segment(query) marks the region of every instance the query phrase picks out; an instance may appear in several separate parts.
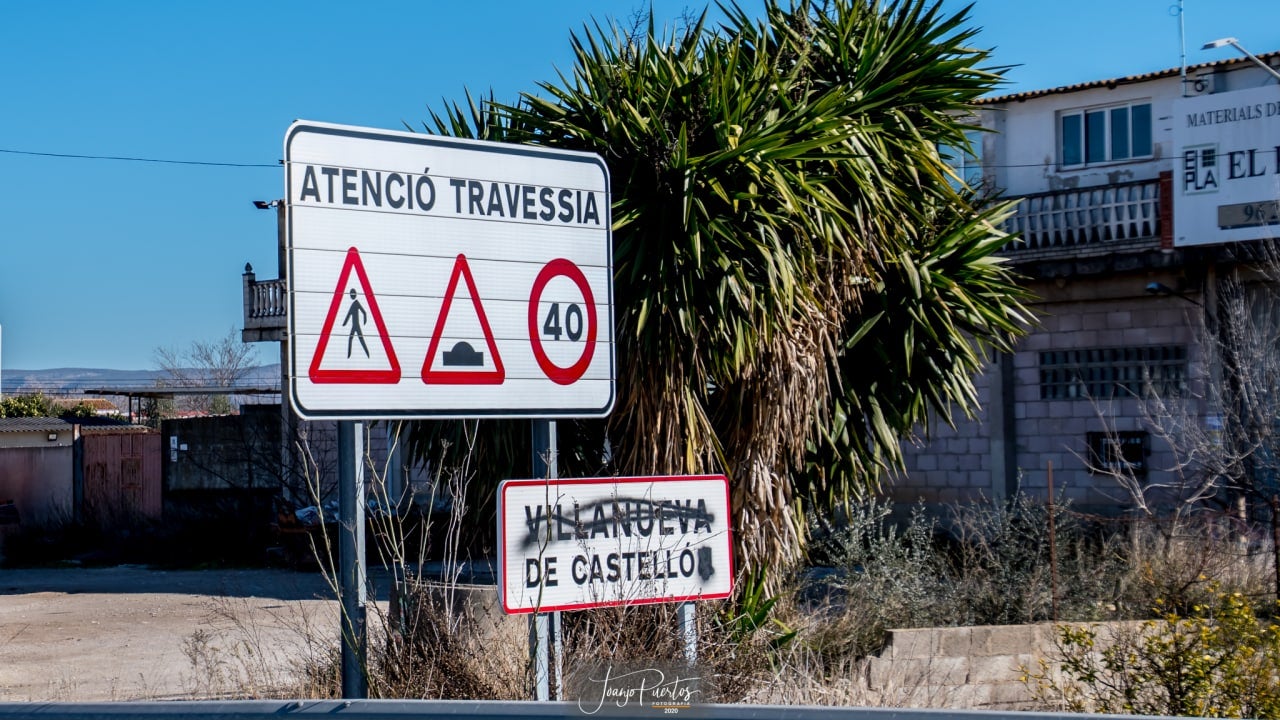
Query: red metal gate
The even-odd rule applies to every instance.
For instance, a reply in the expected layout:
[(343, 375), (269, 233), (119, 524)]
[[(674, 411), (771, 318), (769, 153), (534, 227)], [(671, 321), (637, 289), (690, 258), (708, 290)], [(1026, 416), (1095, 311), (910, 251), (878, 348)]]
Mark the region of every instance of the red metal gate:
[(160, 519), (162, 510), (161, 436), (156, 432), (105, 430), (91, 430), (83, 433), (84, 508), (87, 514), (96, 515), (100, 520), (137, 518)]

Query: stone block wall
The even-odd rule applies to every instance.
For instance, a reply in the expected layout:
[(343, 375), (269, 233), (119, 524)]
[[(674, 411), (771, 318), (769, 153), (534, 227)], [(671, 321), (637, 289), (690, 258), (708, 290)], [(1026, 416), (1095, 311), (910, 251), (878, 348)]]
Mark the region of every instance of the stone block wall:
[[(1041, 623), (1027, 625), (958, 627), (890, 630), (886, 648), (868, 661), (866, 682), (869, 692), (886, 705), (913, 707), (947, 707), (985, 710), (1035, 710), (1032, 694), (1023, 678), (1027, 671), (1039, 672), (1042, 659), (1052, 663), (1055, 656), (1055, 640), (1061, 623)], [(1069, 623), (1097, 628), (1099, 648), (1106, 646), (1119, 628), (1139, 626), (1139, 622), (1116, 623)]]
[(1022, 709), (1030, 706), (1032, 698), (1021, 678), (1028, 667), (1034, 669), (1053, 639), (1053, 625), (1020, 625), (891, 630), (886, 648), (868, 663), (868, 687), (888, 703), (900, 703), (907, 706), (943, 706), (1000, 709)]
[[(904, 444), (905, 471), (892, 477), (888, 492), (896, 503), (948, 504), (1003, 497), (1012, 486), (1042, 498), (1048, 489), (1048, 467), (1053, 464), (1055, 492), (1083, 511), (1110, 513), (1126, 504), (1123, 494), (1111, 478), (1089, 472), (1087, 435), (1092, 432), (1149, 430), (1141, 402), (1132, 396), (1055, 398), (1042, 396), (1042, 353), (1085, 349), (1185, 347), (1189, 396), (1202, 397), (1203, 358), (1197, 343), (1201, 308), (1180, 297), (1147, 295), (1145, 288), (1149, 281), (1177, 284), (1171, 276), (1126, 275), (1106, 278), (1057, 279), (1033, 289), (1041, 299), (1034, 306), (1039, 322), (1019, 343), (1009, 365), (1010, 383), (1003, 382), (1000, 363), (992, 359), (975, 381), (982, 407), (971, 420), (956, 412), (956, 428), (937, 421), (917, 429), (915, 441)], [(1152, 480), (1160, 480), (1161, 469), (1176, 466), (1174, 455), (1153, 432), (1148, 460)], [(1006, 464), (1002, 458), (1005, 443), (1013, 443), (1013, 477), (1006, 479)], [(1209, 410), (1194, 406), (1193, 412), (1202, 416)], [(1012, 413), (1012, 423), (1001, 421), (1004, 413)], [(1005, 396), (1011, 384), (1013, 397)]]

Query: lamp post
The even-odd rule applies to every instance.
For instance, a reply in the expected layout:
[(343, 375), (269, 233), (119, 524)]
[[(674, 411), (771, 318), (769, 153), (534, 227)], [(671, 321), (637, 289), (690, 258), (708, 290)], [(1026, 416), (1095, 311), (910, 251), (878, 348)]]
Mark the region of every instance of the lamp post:
[(1276, 79), (1280, 81), (1280, 72), (1266, 63), (1258, 57), (1247, 50), (1242, 46), (1236, 38), (1232, 37), (1228, 37), (1211, 41), (1206, 43), (1202, 46), (1202, 50), (1207, 50), (1220, 48), (1229, 45), (1233, 47)]

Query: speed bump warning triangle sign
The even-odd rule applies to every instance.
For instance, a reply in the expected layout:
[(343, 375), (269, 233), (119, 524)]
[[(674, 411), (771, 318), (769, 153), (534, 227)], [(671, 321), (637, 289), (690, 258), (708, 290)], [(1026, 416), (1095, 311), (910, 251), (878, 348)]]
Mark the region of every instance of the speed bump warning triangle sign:
[[(505, 369), (465, 255), (458, 254), (444, 296), (441, 308), (422, 369), (422, 381), (428, 384), (463, 385), (498, 385), (505, 381)], [(468, 340), (473, 339), (474, 331), (453, 335), (445, 344), (446, 350), (439, 352), (460, 279), (465, 283), (488, 355), (487, 362), (484, 351), (476, 349)], [(435, 367), (438, 354), (441, 368)]]
[[(347, 252), (307, 375), (313, 383), (388, 384), (398, 383), (401, 377), (401, 369), (378, 304), (356, 247), (350, 247)], [(347, 341), (344, 359), (339, 347), (329, 352), (329, 343), (339, 312), (343, 307), (347, 307), (342, 324)], [(381, 356), (376, 352), (378, 345), (371, 352), (363, 327), (371, 319), (381, 342)], [(351, 284), (351, 276), (354, 270), (357, 283)]]

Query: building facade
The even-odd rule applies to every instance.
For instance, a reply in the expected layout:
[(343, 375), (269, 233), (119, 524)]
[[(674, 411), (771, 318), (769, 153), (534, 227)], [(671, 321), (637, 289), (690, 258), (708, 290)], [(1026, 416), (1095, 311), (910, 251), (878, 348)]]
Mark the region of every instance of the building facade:
[[(1204, 382), (1213, 373), (1205, 342), (1206, 319), (1215, 313), (1214, 290), (1220, 274), (1238, 272), (1236, 240), (1267, 237), (1278, 229), (1274, 200), (1280, 197), (1280, 84), (1268, 70), (1242, 58), (1119, 78), (985, 99), (979, 104), (973, 152), (950, 151), (956, 169), (982, 192), (1019, 201), (1005, 229), (1020, 236), (1001, 253), (1024, 275), (1039, 322), (1009, 355), (995, 356), (978, 382), (982, 409), (972, 420), (923, 428), (906, 450), (906, 468), (885, 488), (897, 503), (949, 503), (1006, 498), (1019, 490), (1043, 498), (1050, 484), (1078, 508), (1105, 513), (1121, 512), (1132, 499), (1106, 470), (1122, 470), (1148, 486), (1174, 482), (1182, 457), (1152, 427), (1151, 397), (1176, 397), (1197, 423), (1213, 425), (1217, 413)], [(1252, 216), (1247, 238), (1238, 238), (1231, 219), (1198, 223), (1214, 212)], [(1226, 189), (1251, 174), (1253, 184), (1242, 196)], [(1261, 60), (1280, 67), (1280, 53), (1269, 53)], [(1222, 194), (1206, 195), (1206, 181), (1216, 182)]]

